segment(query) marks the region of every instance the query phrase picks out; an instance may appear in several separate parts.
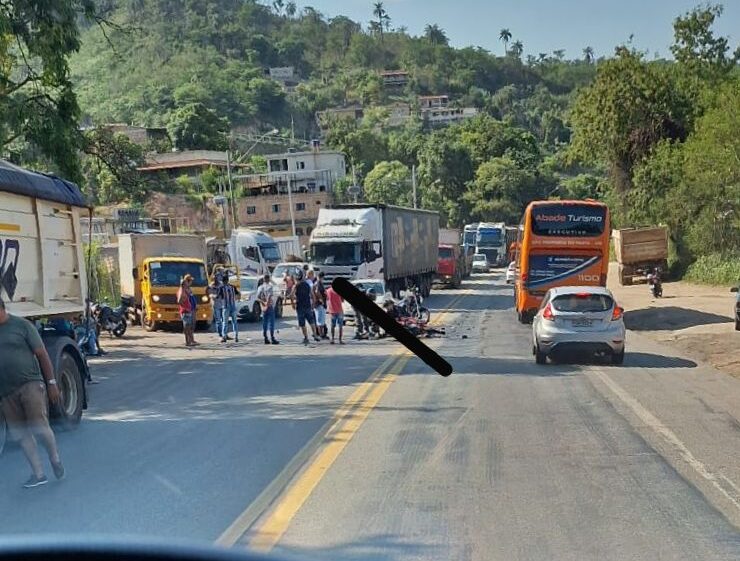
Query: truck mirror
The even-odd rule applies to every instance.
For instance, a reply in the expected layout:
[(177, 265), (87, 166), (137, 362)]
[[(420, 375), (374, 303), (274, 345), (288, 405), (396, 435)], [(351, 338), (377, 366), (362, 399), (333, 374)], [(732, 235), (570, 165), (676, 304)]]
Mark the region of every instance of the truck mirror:
[(135, 280), (138, 280), (138, 268), (133, 268), (132, 271), (132, 275)]

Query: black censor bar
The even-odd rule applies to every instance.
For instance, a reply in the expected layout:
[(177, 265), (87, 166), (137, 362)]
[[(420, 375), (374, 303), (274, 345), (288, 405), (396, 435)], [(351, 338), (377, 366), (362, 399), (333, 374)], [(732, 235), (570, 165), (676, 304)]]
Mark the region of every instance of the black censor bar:
[(363, 293), (343, 277), (337, 277), (332, 281), (332, 286), (337, 293), (359, 312), (368, 317), (385, 331), (396, 339), (429, 366), (443, 376), (449, 376), (453, 371), (451, 364), (413, 335), (373, 302), (368, 299)]

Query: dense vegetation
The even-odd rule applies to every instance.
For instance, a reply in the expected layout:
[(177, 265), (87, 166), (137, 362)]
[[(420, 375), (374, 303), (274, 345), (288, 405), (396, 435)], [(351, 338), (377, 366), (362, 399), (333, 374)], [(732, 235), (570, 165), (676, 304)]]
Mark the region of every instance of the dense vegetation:
[[(65, 17), (54, 19), (47, 2), (9, 1), (0, 8), (0, 23), (6, 31), (20, 30), (20, 48), (7, 41), (4, 49), (1, 130), (6, 157), (82, 180), (95, 202), (142, 201), (149, 188), (134, 170), (143, 160), (146, 149), (100, 130), (80, 134), (75, 126), (118, 122), (167, 127), (176, 148), (240, 148), (242, 133), (258, 133), (276, 128), (299, 143), (323, 134), (325, 143), (346, 153), (366, 200), (411, 204), (411, 174), (415, 167), (420, 205), (438, 210), (449, 224), (481, 219), (516, 222), (529, 199), (547, 197), (594, 197), (609, 201), (617, 225), (668, 224), (679, 270), (704, 255), (706, 263), (734, 263), (740, 250), (740, 139), (740, 80), (737, 69), (738, 53), (732, 53), (727, 40), (711, 32), (720, 7), (702, 7), (674, 20), (673, 60), (649, 60), (628, 45), (617, 46), (614, 56), (596, 61), (586, 45), (581, 60), (565, 60), (561, 49), (522, 59), (523, 45), (505, 28), (499, 34), (508, 55), (496, 56), (480, 48), (450, 48), (443, 28), (431, 21), (420, 38), (409, 35), (380, 1), (367, 6), (373, 19), (367, 30), (345, 16), (327, 18), (314, 9), (279, 0), (267, 5), (250, 0), (60, 0), (53, 3)], [(397, 127), (389, 126), (389, 107), (396, 102), (416, 104), (418, 94), (448, 94), (456, 107), (477, 107), (479, 116), (446, 128), (430, 130), (416, 117)], [(315, 112), (356, 103), (364, 106), (364, 120), (328, 117), (319, 131)], [(293, 66), (301, 83), (290, 94), (265, 74), (267, 67)], [(384, 87), (379, 70), (408, 70), (410, 82), (400, 90)], [(46, 89), (41, 114), (31, 104), (38, 87)], [(36, 83), (23, 83), (24, 65), (35, 69)], [(187, 191), (194, 186), (181, 180), (168, 188)], [(23, 47), (33, 54), (30, 61), (18, 55)], [(216, 186), (218, 178), (208, 176), (205, 186)], [(33, 4), (38, 10), (20, 10)]]

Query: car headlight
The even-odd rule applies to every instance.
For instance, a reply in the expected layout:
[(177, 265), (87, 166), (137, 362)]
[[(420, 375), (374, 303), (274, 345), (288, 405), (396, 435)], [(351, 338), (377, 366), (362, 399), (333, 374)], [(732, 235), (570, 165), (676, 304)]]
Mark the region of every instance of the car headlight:
[(251, 293), (242, 293), (242, 295), (241, 300), (245, 302), (249, 300), (251, 296)]
[(209, 299), (208, 295), (204, 295), (201, 297), (201, 301), (205, 303), (209, 301)]
[(155, 302), (159, 302), (160, 300), (160, 296), (158, 295), (153, 295), (152, 297), (152, 301)]

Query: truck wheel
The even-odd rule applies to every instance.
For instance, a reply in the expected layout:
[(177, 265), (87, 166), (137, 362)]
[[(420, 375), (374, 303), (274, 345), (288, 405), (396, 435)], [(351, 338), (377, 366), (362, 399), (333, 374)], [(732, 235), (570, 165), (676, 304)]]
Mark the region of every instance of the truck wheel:
[(7, 426), (4, 417), (0, 411), (0, 456), (4, 449), (5, 444), (7, 440)]
[(152, 332), (157, 330), (157, 322), (153, 320), (147, 320), (148, 313), (145, 307), (143, 307), (141, 313), (141, 324), (144, 329), (148, 332)]
[(56, 377), (61, 396), (61, 404), (56, 408), (56, 420), (61, 428), (65, 430), (70, 430), (76, 427), (80, 422), (83, 410), (84, 390), (82, 376), (78, 363), (69, 353), (65, 351), (61, 355), (57, 372)]

